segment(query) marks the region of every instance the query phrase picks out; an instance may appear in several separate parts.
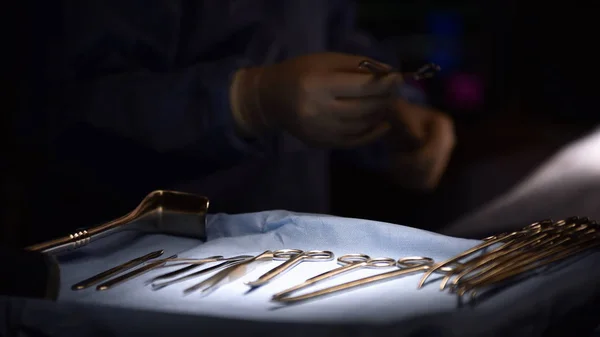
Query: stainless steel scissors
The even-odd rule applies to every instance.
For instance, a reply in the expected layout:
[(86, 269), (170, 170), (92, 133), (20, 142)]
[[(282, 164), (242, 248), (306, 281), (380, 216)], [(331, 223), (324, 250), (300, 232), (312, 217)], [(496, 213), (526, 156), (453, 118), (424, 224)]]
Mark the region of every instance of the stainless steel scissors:
[[(311, 299), (344, 291), (363, 286), (371, 285), (377, 283), (428, 270), (434, 263), (433, 259), (426, 257), (407, 257), (399, 259), (396, 264), (399, 269), (371, 276), (359, 279), (313, 292), (301, 295), (286, 297), (273, 298), (274, 301), (285, 303), (292, 303)], [(447, 266), (438, 270), (438, 272), (445, 273), (454, 271), (453, 267)]]
[(372, 258), (364, 254), (347, 254), (338, 258), (337, 262), (342, 266), (308, 279), (302, 283), (273, 295), (273, 299), (289, 296), (292, 293), (315, 284), (348, 272), (362, 268), (387, 268), (396, 266), (396, 260), (391, 258), (384, 257), (380, 258)]
[(333, 260), (334, 255), (331, 251), (317, 250), (304, 251), (296, 249), (281, 249), (283, 250), (278, 250), (273, 253), (273, 259), (276, 260), (288, 260), (287, 261), (269, 271), (261, 276), (257, 280), (250, 282), (246, 282), (245, 284), (252, 287), (259, 287), (267, 283), (291, 269), (295, 266), (304, 261), (316, 262), (329, 261)]

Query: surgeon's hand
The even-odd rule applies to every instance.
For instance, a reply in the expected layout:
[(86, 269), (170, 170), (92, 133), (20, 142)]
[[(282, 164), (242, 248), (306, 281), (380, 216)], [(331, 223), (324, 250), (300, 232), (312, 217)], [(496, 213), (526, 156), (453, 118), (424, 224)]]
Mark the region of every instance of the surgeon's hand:
[(390, 102), (390, 96), (397, 84), (402, 81), (401, 75), (395, 73), (375, 78), (370, 72), (358, 70), (358, 65), (365, 57), (334, 53), (320, 53), (298, 57), (272, 66), (243, 69), (236, 74), (231, 89), (231, 104), (235, 119), (241, 131), (248, 136), (256, 136), (263, 132), (274, 129), (285, 130), (308, 145), (327, 147), (348, 147), (361, 145), (377, 139), (389, 130), (389, 125), (384, 123)]
[(396, 99), (392, 106), (391, 132), (387, 136), (392, 149), (391, 174), (393, 179), (400, 185), (404, 187), (422, 190), (431, 190), (437, 186), (446, 169), (455, 145), (455, 137), (453, 121), (449, 116), (433, 109), (409, 103), (401, 99)]

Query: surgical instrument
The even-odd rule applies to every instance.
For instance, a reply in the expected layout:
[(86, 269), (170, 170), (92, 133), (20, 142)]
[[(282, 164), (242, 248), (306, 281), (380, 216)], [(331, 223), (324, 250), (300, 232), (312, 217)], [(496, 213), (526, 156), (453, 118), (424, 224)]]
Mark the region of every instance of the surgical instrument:
[[(474, 277), (473, 274), (481, 275), (491, 272), (507, 263), (514, 264), (520, 259), (527, 255), (531, 254), (522, 250), (528, 248), (536, 249), (547, 244), (552, 244), (561, 237), (561, 232), (554, 232), (547, 229), (544, 229), (537, 232), (533, 232), (533, 235), (523, 237), (519, 240), (513, 240), (475, 259), (469, 261), (463, 265), (463, 269), (452, 279), (452, 284), (455, 286), (464, 278), (468, 276)], [(452, 277), (452, 275), (445, 276), (440, 285), (440, 290), (443, 290)], [(564, 226), (564, 230), (572, 229), (577, 230), (572, 223), (571, 225)]]
[(362, 268), (387, 268), (396, 266), (396, 260), (394, 259), (385, 257), (381, 258), (372, 258), (364, 254), (347, 254), (338, 258), (337, 262), (342, 266), (308, 279), (302, 283), (282, 291), (274, 295), (273, 298), (278, 298), (287, 296), (299, 290), (323, 281), (348, 272)]
[[(428, 63), (421, 67), (416, 72), (402, 73), (403, 78), (411, 78), (418, 81), (424, 79), (431, 78), (442, 69), (439, 65), (432, 63)], [(358, 67), (361, 69), (366, 69), (373, 73), (373, 74), (381, 76), (396, 72), (400, 72), (399, 70), (392, 68), (370, 60), (364, 60), (360, 62)]]
[(494, 245), (513, 238), (523, 234), (520, 232), (513, 232), (508, 234), (503, 234), (496, 236), (494, 236), (484, 239), (484, 242), (461, 253), (456, 256), (437, 264), (425, 272), (418, 285), (418, 288), (422, 288), (428, 278), (435, 272), (440, 269), (445, 267), (445, 266), (453, 264), (464, 258), (465, 258)]
[[(206, 216), (210, 203), (207, 197), (182, 192), (161, 190), (157, 190), (148, 194), (135, 209), (125, 215), (94, 227), (78, 230), (62, 237), (27, 247), (26, 250), (47, 253), (58, 253), (80, 248), (92, 242), (122, 231), (139, 231), (145, 233), (158, 233), (170, 235), (188, 237), (206, 241)], [(71, 221), (81, 222), (86, 220), (80, 218), (76, 218)], [(78, 213), (72, 212), (71, 217)], [(173, 218), (178, 219), (173, 222)]]
[(231, 258), (227, 259), (223, 262), (217, 265), (209, 267), (181, 277), (156, 284), (150, 281), (152, 290), (158, 290), (173, 284), (179, 283), (201, 276), (205, 274), (225, 268), (230, 266), (245, 259), (252, 258), (252, 256), (240, 256), (235, 259)]
[(182, 274), (199, 267), (207, 263), (219, 261), (223, 259), (223, 256), (213, 256), (202, 259), (199, 259), (197, 262), (170, 272), (157, 276), (148, 281), (147, 284), (149, 284), (161, 280), (172, 278)]
[[(367, 277), (319, 290), (309, 293), (295, 296), (275, 298), (272, 300), (283, 303), (293, 303), (307, 300), (344, 291), (363, 286), (365, 286), (393, 279), (403, 276), (416, 273), (429, 269), (434, 263), (433, 259), (426, 257), (408, 257), (399, 259), (396, 263), (399, 269)], [(453, 271), (453, 267), (444, 267), (438, 271), (444, 273)]]
[[(367, 70), (377, 78), (394, 73), (400, 74), (403, 81), (407, 79), (412, 79), (416, 81), (432, 77), (441, 69), (438, 65), (431, 63), (425, 65), (415, 72), (410, 73), (402, 73), (397, 69), (391, 67), (371, 60), (364, 60), (359, 63), (358, 68)], [(415, 151), (423, 146), (423, 140), (414, 134), (405, 123), (400, 122), (393, 114), (391, 114), (386, 118), (385, 127), (392, 127), (397, 131), (392, 134), (391, 143), (396, 148), (392, 150), (402, 152), (410, 152)]]
[(534, 246), (515, 255), (513, 259), (503, 261), (488, 269), (458, 280), (454, 286), (455, 291), (461, 296), (470, 290), (474, 297), (477, 290), (503, 281), (507, 279), (558, 261), (563, 260), (569, 257), (600, 245), (600, 236), (598, 233), (598, 225), (584, 218), (567, 221), (571, 225), (560, 222), (549, 230), (559, 234)]
[(202, 295), (205, 296), (211, 293), (220, 287), (220, 286), (236, 280), (256, 268), (258, 262), (269, 262), (273, 260), (274, 255), (272, 251), (268, 250), (254, 257), (237, 262), (232, 265), (201, 282), (184, 290), (184, 294), (189, 294), (198, 290), (200, 290)]
[(96, 289), (99, 291), (107, 290), (119, 284), (127, 281), (139, 276), (156, 268), (167, 263), (168, 259), (177, 257), (177, 255), (174, 255), (166, 259), (153, 262), (139, 268), (117, 277), (109, 280), (97, 286)]
[(158, 250), (145, 255), (131, 260), (122, 264), (100, 273), (73, 285), (71, 289), (74, 290), (81, 290), (90, 287), (108, 279), (118, 274), (133, 268), (150, 260), (161, 256), (164, 252), (164, 250)]
[(274, 268), (261, 276), (257, 280), (245, 283), (245, 284), (254, 288), (259, 287), (267, 283), (273, 279), (281, 275), (303, 261), (317, 262), (326, 261), (330, 261), (334, 258), (334, 254), (330, 251), (317, 250), (305, 251), (294, 249), (284, 249), (273, 252), (273, 260), (287, 260), (287, 261)]
[[(482, 243), (443, 262), (435, 265), (426, 272), (420, 282), (419, 288), (431, 273), (450, 264), (460, 263), (459, 267), (454, 269), (452, 273), (447, 273), (440, 285), (441, 291), (449, 286), (450, 290), (460, 296), (465, 295), (469, 291), (473, 297), (480, 290), (509, 279), (577, 254), (600, 245), (599, 224), (585, 217), (571, 217), (564, 220), (555, 221), (547, 220), (533, 223), (517, 231), (495, 235), (484, 239)], [(474, 257), (476, 253), (482, 253)]]

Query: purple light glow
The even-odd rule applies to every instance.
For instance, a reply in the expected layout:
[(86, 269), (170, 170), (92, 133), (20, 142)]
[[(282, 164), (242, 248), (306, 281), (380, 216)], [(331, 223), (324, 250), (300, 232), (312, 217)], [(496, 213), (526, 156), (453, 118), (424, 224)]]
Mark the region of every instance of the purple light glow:
[(451, 75), (447, 81), (446, 90), (446, 101), (455, 108), (469, 110), (477, 108), (481, 106), (483, 102), (484, 93), (482, 80), (478, 75), (461, 73), (463, 74), (459, 74)]

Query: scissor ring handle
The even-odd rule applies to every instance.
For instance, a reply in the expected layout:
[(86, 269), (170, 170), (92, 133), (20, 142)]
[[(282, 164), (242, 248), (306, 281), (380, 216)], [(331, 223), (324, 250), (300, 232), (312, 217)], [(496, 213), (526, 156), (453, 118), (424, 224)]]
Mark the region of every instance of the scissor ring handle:
[(302, 254), (307, 258), (305, 259), (309, 261), (312, 260), (331, 260), (335, 257), (334, 253), (330, 251), (320, 250), (313, 250), (309, 251), (306, 251)]
[(367, 262), (371, 259), (368, 255), (362, 254), (356, 253), (358, 254), (348, 254), (341, 256), (337, 259), (338, 264), (345, 265), (354, 264), (356, 263)]
[(381, 257), (377, 258), (374, 258), (370, 259), (367, 263), (367, 267), (370, 268), (380, 268), (391, 267), (396, 266), (397, 263), (395, 259), (386, 257)]
[(396, 265), (399, 267), (410, 268), (422, 266), (432, 265), (434, 262), (434, 260), (428, 257), (414, 256), (412, 257), (407, 257), (401, 258), (397, 260)]
[(275, 251), (273, 254), (273, 258), (278, 260), (283, 259), (290, 259), (296, 256), (305, 253), (301, 250), (297, 249), (282, 249)]

